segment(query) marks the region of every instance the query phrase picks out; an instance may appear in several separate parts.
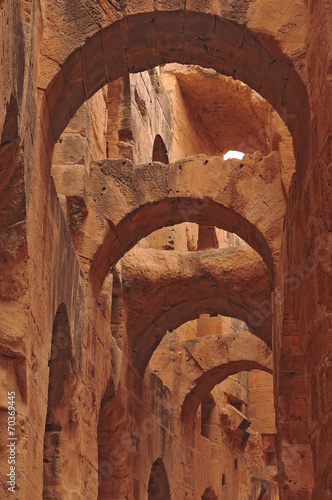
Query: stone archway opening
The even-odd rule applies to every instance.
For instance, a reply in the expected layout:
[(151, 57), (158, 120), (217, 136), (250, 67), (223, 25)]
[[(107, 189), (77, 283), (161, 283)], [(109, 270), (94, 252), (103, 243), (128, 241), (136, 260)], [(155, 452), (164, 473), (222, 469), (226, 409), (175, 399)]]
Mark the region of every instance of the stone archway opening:
[[(46, 94), (49, 105), (50, 128), (48, 136), (52, 135), (57, 140), (72, 116), (84, 101), (107, 83), (129, 72), (135, 73), (170, 62), (200, 64), (204, 67), (212, 68), (223, 74), (234, 75), (240, 80), (247, 83), (269, 101), (281, 115), (293, 133), (297, 157), (307, 135), (308, 100), (304, 83), (287, 57), (272, 39), (270, 44), (263, 44), (244, 25), (205, 11), (205, 7), (201, 10), (178, 9), (165, 11), (152, 9), (150, 3), (146, 11), (132, 12), (128, 23), (126, 16), (101, 29), (94, 26), (94, 34), (84, 44), (84, 50), (68, 51), (66, 60), (61, 71), (55, 75), (47, 87)], [(104, 53), (103, 47), (113, 48)], [(139, 37), (135, 36), (135, 31), (141, 32)], [(78, 76), (77, 71), (78, 64), (81, 68)], [(248, 69), (248, 60), (253, 62)]]
[[(143, 373), (154, 351), (167, 331), (175, 330), (185, 322), (196, 319), (203, 313), (239, 318), (246, 322), (256, 335), (271, 345), (271, 333), (269, 305), (270, 301), (270, 277), (263, 262), (251, 248), (214, 249), (197, 252), (161, 252), (154, 250), (146, 250), (131, 252), (122, 262), (122, 278), (125, 283), (124, 301), (128, 317), (127, 324), (128, 340), (132, 346), (130, 356), (133, 360), (133, 366), (139, 373)], [(145, 306), (144, 324), (141, 314), (143, 302)], [(149, 300), (152, 295), (154, 300)]]
[(218, 498), (216, 494), (212, 488), (210, 487), (208, 487), (203, 494), (201, 498), (203, 500), (218, 500)]
[(12, 93), (5, 109), (5, 117), (0, 136), (0, 264), (1, 286), (0, 296), (3, 303), (10, 303), (20, 299), (25, 294), (25, 286), (22, 286), (22, 278), (27, 272), (28, 253), (26, 239), (26, 213), (25, 170), (25, 160), (23, 154), (23, 147), (20, 135), (19, 124), (19, 108), (16, 93)]
[(167, 474), (162, 458), (158, 458), (152, 465), (150, 477), (148, 487), (148, 500), (171, 500), (171, 494)]
[(162, 138), (159, 134), (157, 134), (153, 145), (152, 160), (153, 162), (156, 161), (166, 164), (170, 163), (169, 162), (167, 150), (164, 142)]
[[(24, 218), (24, 200), (23, 161), (18, 126), (18, 104), (15, 96), (12, 95), (6, 107), (6, 115), (0, 139), (0, 212), (1, 216), (0, 221), (0, 229), (16, 224)], [(15, 190), (15, 196), (13, 195)]]
[[(52, 342), (49, 363), (49, 378), (47, 410), (44, 440), (44, 467), (43, 498), (49, 498), (55, 493), (61, 495), (67, 490), (79, 490), (79, 457), (75, 432), (75, 424), (69, 425), (69, 413), (72, 400), (73, 390), (76, 380), (72, 341), (69, 320), (65, 304), (61, 304), (58, 308), (54, 320), (52, 332)], [(67, 469), (70, 461), (72, 466), (76, 463), (77, 468)]]
[[(205, 225), (210, 225), (235, 233), (261, 255), (272, 274), (280, 251), (283, 218), (286, 204), (279, 176), (279, 165), (273, 152), (270, 156), (263, 158), (259, 155), (246, 161), (234, 160), (223, 160), (217, 157), (206, 157), (202, 155), (181, 160), (170, 165), (148, 164), (136, 169), (126, 160), (106, 160), (95, 165), (91, 173), (91, 190), (90, 195), (109, 224), (103, 243), (99, 245), (94, 255), (90, 271), (90, 277), (97, 289), (110, 268), (131, 248), (141, 239), (157, 229), (187, 221)], [(117, 209), (115, 214), (112, 209), (115, 203)], [(274, 164), (273, 172), (269, 169)], [(271, 194), (272, 187), (274, 192), (273, 198)], [(234, 190), (237, 195), (234, 199)]]

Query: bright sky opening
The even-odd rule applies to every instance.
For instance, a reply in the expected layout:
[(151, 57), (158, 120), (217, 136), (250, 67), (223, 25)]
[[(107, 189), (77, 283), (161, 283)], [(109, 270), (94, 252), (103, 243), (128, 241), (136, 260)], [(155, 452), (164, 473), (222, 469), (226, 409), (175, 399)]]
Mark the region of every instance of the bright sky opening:
[(230, 150), (223, 156), (224, 160), (231, 159), (238, 159), (242, 160), (244, 156), (244, 153), (238, 151)]

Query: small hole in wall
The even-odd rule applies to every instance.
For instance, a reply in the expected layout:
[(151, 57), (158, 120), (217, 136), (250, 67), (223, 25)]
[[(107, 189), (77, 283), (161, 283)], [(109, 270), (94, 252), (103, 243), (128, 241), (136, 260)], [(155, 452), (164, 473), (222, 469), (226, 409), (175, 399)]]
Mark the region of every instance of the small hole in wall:
[(222, 474), (222, 486), (225, 486), (226, 485), (226, 481), (225, 474)]
[[(157, 134), (154, 141), (152, 155), (152, 159), (153, 163), (155, 161), (160, 162), (165, 164), (169, 164), (168, 154), (167, 151), (166, 146), (162, 138), (159, 134)], [(181, 170), (181, 165), (179, 165), (179, 170)]]
[(238, 470), (238, 459), (236, 459), (238, 458), (234, 459), (234, 469), (237, 470)]

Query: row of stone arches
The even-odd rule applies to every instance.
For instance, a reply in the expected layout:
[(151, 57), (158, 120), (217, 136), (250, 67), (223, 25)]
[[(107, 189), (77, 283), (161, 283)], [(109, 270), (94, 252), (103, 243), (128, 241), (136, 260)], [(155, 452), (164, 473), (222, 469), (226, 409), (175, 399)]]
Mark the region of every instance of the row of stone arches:
[[(70, 383), (75, 383), (75, 378), (73, 370), (73, 364), (72, 343), (69, 331), (69, 325), (68, 318), (65, 306), (62, 304), (59, 308), (56, 315), (53, 330), (53, 339), (50, 362), (49, 410), (47, 418), (45, 438), (45, 447), (49, 449), (45, 453), (45, 467), (48, 468), (47, 464), (52, 462), (52, 458), (49, 453), (50, 451), (48, 443), (51, 436), (54, 444), (59, 445), (61, 426), (56, 420), (56, 413), (58, 404), (65, 405), (65, 400), (63, 396), (66, 389), (70, 399)], [(242, 369), (258, 368), (265, 369), (264, 365), (267, 353), (266, 349), (262, 343), (262, 354), (263, 364), (258, 364), (254, 361), (249, 361), (247, 366), (241, 360), (241, 368), (235, 364), (235, 370)], [(194, 405), (198, 405), (201, 401), (197, 396), (194, 388), (193, 392), (194, 396)], [(230, 339), (231, 342), (235, 340), (235, 344), (241, 340), (241, 334), (235, 339)], [(55, 448), (52, 452), (60, 458), (59, 449)], [(214, 369), (207, 372), (208, 379), (210, 379)], [(208, 389), (205, 383), (203, 383), (204, 389), (202, 397)], [(246, 345), (249, 346), (248, 341), (243, 334), (242, 336), (245, 340)], [(211, 352), (217, 351), (212, 348)], [(50, 484), (54, 486), (51, 479)], [(56, 467), (53, 462), (53, 467)], [(46, 481), (46, 487), (48, 486)]]
[[(57, 491), (65, 491), (61, 488), (68, 488), (78, 484), (80, 478), (73, 476), (73, 469), (67, 477), (64, 473), (67, 461), (77, 454), (74, 444), (70, 442), (73, 438), (73, 429), (74, 423), (67, 420), (70, 411), (76, 380), (75, 366), (73, 358), (72, 340), (67, 312), (65, 305), (61, 304), (57, 311), (54, 322), (52, 336), (52, 346), (49, 364), (50, 371), (49, 378), (48, 410), (44, 442), (44, 494), (45, 498)], [(197, 380), (186, 381), (187, 391), (193, 386), (184, 403), (183, 411), (184, 415), (195, 414), (187, 410), (192, 403), (197, 408), (206, 391), (205, 377), (211, 381), (211, 376), (215, 371), (217, 377), (211, 382), (210, 388), (231, 373), (245, 369), (259, 368), (265, 370), (271, 371), (271, 356), (267, 358), (267, 352), (261, 342), (261, 357), (247, 362), (241, 358), (236, 359), (237, 352), (243, 352), (247, 349), (258, 352), (251, 344), (260, 342), (248, 332), (242, 334), (235, 338), (231, 337), (225, 341), (227, 357), (219, 367), (212, 367), (212, 358), (220, 347), (220, 341), (214, 337), (210, 346), (210, 361), (207, 366), (202, 365), (200, 369), (196, 369)], [(201, 342), (197, 339), (194, 350), (199, 359), (199, 346)], [(200, 396), (196, 390), (200, 385), (203, 390)], [(215, 356), (216, 364), (220, 362), (219, 356)], [(163, 469), (156, 466), (155, 470), (159, 472)], [(241, 342), (244, 346), (239, 349)], [(103, 498), (102, 491), (99, 497)], [(231, 363), (235, 363), (232, 369)], [(151, 491), (155, 488), (151, 486)], [(195, 360), (194, 365), (198, 364)]]
[[(259, 257), (257, 261), (256, 253), (252, 251), (247, 252), (253, 259), (248, 266), (251, 270), (255, 269), (254, 270), (258, 277), (260, 269), (260, 275), (257, 279), (261, 282), (262, 288), (262, 295), (258, 301), (259, 303), (266, 302), (268, 303), (269, 315), (271, 311), (271, 306), (269, 302), (269, 286), (268, 284), (270, 280), (269, 272), (267, 271), (266, 267)], [(206, 271), (209, 265), (209, 261), (204, 262), (204, 252), (198, 252), (200, 253), (190, 255), (189, 260), (196, 259), (203, 261), (203, 272), (207, 272)], [(174, 328), (181, 323), (175, 323), (171, 320), (170, 326), (160, 321), (161, 331), (160, 329), (161, 335), (165, 333), (167, 329)], [(269, 322), (270, 318), (268, 314), (268, 321), (264, 326), (266, 334), (263, 336), (264, 340), (270, 339), (270, 327)], [(213, 311), (210, 312), (215, 312), (217, 308), (220, 312), (226, 313), (225, 309), (221, 306), (213, 307)], [(147, 328), (146, 341), (147, 345), (151, 341), (149, 328)], [(153, 330), (158, 324), (158, 318), (152, 317)], [(144, 345), (141, 337), (139, 332), (138, 340), (136, 344), (138, 346)], [(238, 252), (234, 252), (234, 255), (229, 256), (233, 258), (236, 253), (236, 258), (238, 258), (238, 254), (242, 253), (246, 254), (246, 250), (241, 250)], [(216, 260), (216, 262), (220, 261), (220, 255), (218, 255), (218, 252), (213, 252), (213, 256)], [(174, 306), (178, 311), (179, 304), (178, 299), (174, 296)], [(187, 317), (185, 313), (181, 313), (179, 317), (181, 322)], [(170, 312), (172, 308), (169, 308), (166, 315), (168, 322), (170, 319)], [(255, 310), (255, 305), (250, 304), (248, 308), (249, 311)], [(207, 303), (202, 306), (201, 312), (206, 312)], [(142, 352), (139, 352), (138, 356), (141, 361), (143, 357)], [(228, 313), (230, 315), (232, 310), (234, 313), (234, 306), (233, 305)], [(124, 283), (126, 280), (126, 275), (125, 271), (123, 275), (124, 279)], [(149, 354), (145, 360), (145, 363), (149, 360)], [(252, 365), (249, 363), (247, 367), (249, 370)], [(224, 261), (227, 252), (222, 256)], [(131, 297), (130, 302), (134, 302), (133, 297)], [(260, 330), (258, 329), (256, 324), (256, 333)], [(136, 284), (139, 289), (139, 280)], [(151, 344), (150, 349), (152, 348), (153, 353), (153, 344)], [(251, 294), (245, 293), (247, 297)], [(175, 321), (180, 321), (177, 319), (175, 315)], [(173, 254), (172, 259), (177, 255)], [(135, 267), (139, 268), (136, 262)], [(214, 273), (217, 278), (218, 273)], [(188, 259), (184, 256), (184, 260)], [(197, 270), (197, 262), (195, 266)], [(197, 314), (197, 310), (196, 310), (194, 314)], [(253, 366), (257, 368), (257, 364)], [(210, 297), (209, 301), (211, 306)], [(230, 290), (228, 286), (228, 292)], [(197, 296), (195, 300), (196, 302)], [(130, 256), (129, 261), (130, 263)]]
[[(135, 219), (136, 214), (139, 226), (139, 219), (145, 217), (144, 210), (141, 213), (135, 212), (135, 206), (133, 210), (128, 212), (129, 214), (127, 218), (126, 214), (122, 219), (130, 219), (130, 223), (127, 227), (124, 223), (124, 227), (117, 227), (116, 238), (112, 233), (113, 225), (115, 225), (107, 213), (105, 217), (108, 221), (111, 221), (110, 228), (111, 226), (110, 233), (106, 237), (106, 242), (102, 249), (97, 250), (96, 257), (93, 256), (93, 264), (92, 271), (97, 275), (100, 285), (103, 281), (107, 270), (118, 260), (119, 256), (131, 247), (139, 239), (140, 235), (146, 233), (138, 233), (132, 241), (126, 241), (126, 235), (132, 232), (132, 224), (136, 222)], [(80, 99), (85, 99), (86, 95), (81, 95), (70, 87), (69, 92), (67, 88), (61, 95), (60, 101), (59, 99), (53, 99), (52, 88), (57, 78), (57, 75), (55, 79), (47, 90), (47, 97), (50, 108), (50, 115), (55, 108), (62, 111), (63, 107), (67, 108), (67, 103), (69, 108), (69, 117), (72, 113), (76, 105), (76, 101), (73, 107), (72, 96), (75, 93), (75, 100), (80, 101)], [(89, 45), (93, 45), (99, 42), (100, 35), (95, 36), (88, 43), (83, 52), (83, 58), (85, 62), (82, 67), (84, 72), (87, 72), (83, 77), (85, 92), (90, 93), (94, 92), (97, 87), (102, 84), (99, 82), (91, 82), (92, 77), (91, 75), (98, 72), (91, 71), (92, 66), (95, 67), (99, 67), (99, 63), (95, 58), (88, 63), (86, 61), (90, 58), (86, 55), (90, 53)], [(272, 268), (273, 258), (271, 255), (270, 249), (264, 247), (264, 242), (260, 235), (247, 236), (251, 244), (258, 250), (261, 255), (263, 254), (266, 263)], [(185, 212), (184, 218), (188, 217), (188, 212), (190, 212), (190, 218), (192, 211), (188, 199), (193, 197), (191, 195), (187, 198), (181, 197), (180, 201), (177, 200), (171, 201), (171, 205), (175, 205), (175, 210), (171, 214), (171, 222), (178, 221), (176, 218), (176, 212)], [(125, 39), (128, 35), (129, 44), (133, 41), (133, 36), (130, 29), (130, 23), (122, 23), (126, 25), (124, 27), (120, 21), (112, 27), (121, 37), (125, 31)], [(66, 63), (63, 67), (61, 76), (64, 76), (65, 85), (70, 79), (70, 67), (74, 61), (75, 62), (81, 58), (81, 54), (76, 53), (71, 57), (70, 55), (70, 60), (68, 64)], [(250, 45), (251, 40), (251, 36), (240, 36), (238, 28), (231, 23), (227, 23), (223, 28), (231, 31), (235, 35), (239, 35), (242, 40), (242, 45)], [(60, 118), (64, 121), (61, 123), (55, 123), (55, 120), (51, 117), (53, 133), (56, 138), (64, 124), (69, 119), (66, 115), (67, 109)], [(139, 22), (142, 28), (148, 26), (148, 19), (152, 24), (154, 30), (154, 19), (151, 20), (149, 15), (141, 15), (139, 18)], [(259, 54), (260, 63), (268, 67), (266, 61), (260, 58), (260, 51), (264, 52), (264, 48), (260, 47), (259, 43), (255, 41), (253, 50)], [(281, 62), (280, 67), (286, 71), (280, 71), (281, 75), (287, 72), (288, 77), (292, 69), (289, 65), (290, 64)], [(154, 54), (149, 50), (152, 45), (150, 38), (151, 31), (148, 30), (149, 43), (146, 46), (148, 47), (147, 54), (149, 55), (142, 57), (149, 59)], [(134, 63), (134, 55), (137, 50), (138, 52), (137, 45), (134, 51), (132, 48), (128, 48), (129, 58), (127, 61), (129, 65), (129, 60)], [(104, 41), (107, 40), (110, 35), (110, 29), (106, 29), (102, 34), (101, 37)], [(199, 222), (206, 222), (204, 211), (204, 207), (199, 207), (199, 209), (202, 219), (199, 219)], [(285, 95), (282, 95), (282, 98), (276, 97), (275, 101), (279, 108), (284, 100)], [(157, 20), (158, 28), (159, 30), (159, 23), (162, 23), (164, 13), (158, 13)], [(187, 26), (190, 34), (190, 28), (191, 22), (194, 24), (195, 15), (190, 20), (188, 15)], [(146, 40), (139, 40), (138, 46), (140, 51), (143, 47), (145, 48)], [(245, 233), (249, 234), (247, 228), (243, 229), (241, 220), (238, 224), (244, 232), (240, 232), (242, 237)], [(137, 70), (140, 66), (135, 63), (129, 67), (132, 70)], [(294, 122), (296, 121), (294, 117), (290, 117), (290, 126), (295, 128)], [(195, 200), (194, 213), (196, 209), (197, 201), (199, 205), (200, 195)], [(260, 84), (264, 87), (265, 83), (261, 82), (259, 85), (252, 85), (257, 87), (257, 90), (261, 88)], [(200, 62), (205, 55), (200, 54), (197, 56)], [(109, 59), (108, 56), (105, 56), (106, 62), (106, 67), (108, 68)], [(161, 208), (163, 214), (163, 207), (156, 204), (157, 211)], [(141, 359), (144, 356), (140, 352), (137, 356)], [(174, 16), (174, 20), (179, 23), (179, 18)], [(242, 71), (246, 74), (245, 69), (245, 65), (243, 65)], [(111, 191), (113, 195), (116, 191), (113, 187)], [(279, 222), (282, 221), (284, 213), (282, 213)], [(297, 76), (294, 74), (293, 77), (297, 83)], [(106, 81), (104, 74), (102, 77), (102, 81)], [(122, 47), (120, 43), (119, 51), (122, 52)], [(204, 498), (214, 498), (210, 496), (201, 497)], [(166, 224), (167, 219), (165, 219), (162, 224)], [(237, 74), (241, 74), (241, 67)], [(214, 46), (214, 55), (217, 51)], [(279, 249), (279, 244), (274, 247)], [(141, 340), (137, 343), (141, 345), (142, 341)], [(219, 27), (219, 31), (223, 31), (220, 26)], [(302, 110), (301, 106), (297, 111)], [(149, 200), (149, 204), (154, 203)], [(114, 249), (115, 257), (112, 253)], [(291, 115), (293, 114), (288, 112), (287, 114)], [(144, 204), (140, 204), (138, 206), (140, 207)], [(213, 206), (213, 212), (216, 207)], [(229, 227), (234, 229), (233, 225)], [(274, 248), (271, 253), (274, 254)], [(209, 21), (206, 25), (210, 25)], [(240, 64), (238, 60), (236, 64)], [(108, 74), (106, 78), (110, 78)], [(122, 195), (120, 199), (124, 199)], [(151, 226), (148, 230), (152, 230)], [(118, 240), (120, 240), (120, 244), (118, 244)], [(206, 495), (210, 495), (208, 491)], [(253, 243), (253, 242), (256, 237), (256, 241)], [(217, 25), (219, 21), (217, 18)], [(114, 35), (112, 32), (112, 39)], [(94, 278), (92, 275), (92, 282)], [(128, 28), (128, 34), (126, 33)], [(143, 33), (146, 30), (142, 30)], [(67, 64), (69, 68), (68, 72)], [(277, 103), (278, 99), (280, 102)], [(160, 51), (163, 52), (164, 49)], [(181, 18), (180, 23), (181, 25)]]
[[(268, 301), (269, 293), (267, 293), (267, 295), (263, 295), (266, 291), (266, 287), (268, 291), (269, 274), (266, 269), (266, 266), (264, 265), (262, 261), (258, 260), (254, 258), (255, 266), (251, 262), (249, 265), (250, 269), (255, 269), (256, 274), (259, 268), (261, 267), (258, 266), (261, 266), (262, 276), (266, 277), (265, 278), (265, 282), (264, 279), (262, 282), (262, 277), (259, 278), (260, 282), (261, 280), (263, 290), (263, 294), (261, 298), (260, 301), (263, 300)], [(189, 256), (189, 259), (193, 258), (195, 259), (199, 258), (204, 260), (204, 252), (200, 252), (196, 255), (192, 254), (194, 255)], [(218, 252), (213, 252), (215, 258), (216, 256), (216, 262), (220, 261), (220, 258), (218, 258)], [(257, 369), (258, 365), (251, 365), (250, 362), (246, 368), (251, 369), (251, 366), (253, 366)], [(176, 297), (174, 299), (174, 304), (177, 308), (178, 307), (178, 303)], [(250, 310), (254, 309), (255, 307), (251, 305), (247, 308)], [(205, 262), (205, 264), (203, 267), (204, 271), (206, 272), (207, 267)], [(250, 254), (250, 250), (248, 254), (254, 256), (255, 254), (252, 250)], [(148, 343), (149, 341), (149, 331), (146, 337), (147, 341)], [(167, 324), (166, 327), (164, 326), (164, 330), (160, 330), (165, 332), (167, 329)], [(137, 345), (141, 345), (141, 340), (139, 340), (137, 344)], [(268, 326), (266, 326), (266, 330), (268, 333), (269, 329)], [(222, 309), (221, 308), (219, 312), (226, 312)], [(182, 321), (185, 316), (181, 315)], [(126, 276), (124, 272), (123, 278), (124, 276), (124, 281)], [(235, 366), (235, 371), (239, 368)], [(138, 284), (138, 289), (139, 287), (139, 282), (135, 283)], [(202, 311), (206, 311), (206, 309), (202, 309)], [(156, 323), (155, 322), (154, 325), (154, 329), (156, 325)], [(130, 301), (131, 303), (132, 301), (132, 296)], [(176, 256), (175, 255), (174, 253), (172, 257)], [(198, 400), (198, 405), (200, 401)], [(184, 257), (185, 259), (188, 257)], [(193, 267), (197, 267), (197, 265)], [(230, 309), (234, 310), (234, 308)], [(216, 277), (218, 274), (217, 272)], [(242, 249), (241, 252), (243, 252)], [(244, 253), (246, 253), (245, 250)], [(155, 319), (152, 320), (155, 321)], [(234, 252), (237, 253), (239, 252)], [(136, 263), (135, 266), (136, 268)], [(229, 286), (228, 289), (229, 291)], [(210, 378), (210, 373), (209, 376)], [(205, 387), (204, 390), (206, 389)]]

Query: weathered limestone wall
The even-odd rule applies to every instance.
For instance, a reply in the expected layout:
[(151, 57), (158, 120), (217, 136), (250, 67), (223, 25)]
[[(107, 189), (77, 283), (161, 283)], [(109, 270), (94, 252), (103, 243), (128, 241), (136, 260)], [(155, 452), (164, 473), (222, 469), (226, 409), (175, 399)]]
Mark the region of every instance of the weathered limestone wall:
[[(330, 196), (331, 176), (331, 88), (326, 73), (331, 60), (331, 15), (329, 7), (323, 2), (312, 2), (308, 3), (308, 22), (306, 26), (306, 68), (311, 106), (310, 140), (303, 148), (298, 162), (300, 167), (305, 157), (311, 158), (307, 170), (298, 168), (298, 175), (292, 186), (285, 228), (280, 283), (284, 299), (284, 307), (276, 308), (276, 341), (275, 345), (277, 374), (275, 387), (278, 412), (277, 419), (279, 426), (279, 456), (288, 456), (287, 469), (283, 471), (286, 485), (284, 498), (311, 498), (310, 490), (314, 482), (312, 498), (329, 498), (331, 486), (328, 479), (331, 467), (330, 439), (327, 422), (332, 418), (328, 383), (329, 363), (331, 348), (331, 328), (329, 300), (331, 293), (331, 217), (327, 215), (330, 210), (327, 200)], [(315, 476), (313, 480), (311, 471), (310, 444), (313, 455), (312, 460)], [(297, 494), (289, 483), (296, 476)], [(302, 471), (300, 477), (295, 473), (300, 466)]]
[[(331, 496), (331, 477), (332, 457), (329, 443), (331, 436), (331, 349), (331, 258), (332, 248), (331, 231), (331, 165), (331, 82), (328, 76), (328, 69), (331, 63), (331, 8), (324, 1), (314, 2), (310, 1), (308, 5), (310, 18), (307, 29), (307, 65), (309, 88), (312, 110), (312, 121), (311, 128), (312, 134), (311, 153), (313, 160), (299, 196), (299, 204), (294, 211), (296, 217), (292, 225), (288, 220), (288, 241), (290, 245), (289, 258), (292, 266), (303, 266), (307, 258), (314, 257), (313, 265), (310, 271), (307, 267), (305, 279), (301, 279), (299, 288), (294, 292), (294, 308), (304, 359), (304, 374), (306, 393), (308, 426), (311, 439), (315, 477), (314, 497)], [(307, 239), (300, 250), (296, 244), (300, 235), (307, 234)]]
[[(40, 106), (42, 99), (38, 83), (47, 79), (49, 68), (40, 69), (37, 62), (42, 44), (41, 39), (47, 30), (44, 7), (35, 2), (20, 3), (7, 1), (0, 5), (1, 98), (0, 113), (1, 142), (0, 147), (1, 214), (1, 290), (0, 330), (1, 334), (1, 485), (3, 498), (41, 498), (43, 489), (43, 451), (48, 448), (47, 458), (59, 456), (58, 460), (50, 463), (56, 478), (52, 494), (69, 495), (87, 495), (92, 498), (97, 487), (97, 477), (93, 478), (93, 462), (97, 463), (96, 426), (93, 421), (93, 413), (97, 419), (97, 409), (94, 402), (96, 388), (104, 386), (108, 363), (107, 346), (104, 352), (99, 341), (91, 343), (89, 339), (92, 331), (98, 336), (84, 313), (86, 300), (85, 283), (52, 182), (45, 170), (41, 176), (35, 167), (39, 162), (50, 169), (49, 142), (45, 128), (41, 127)], [(71, 351), (68, 355), (74, 373), (61, 411), (65, 420), (63, 432), (50, 428), (44, 437), (46, 414), (50, 411), (51, 399), (48, 407), (49, 377), (48, 363), (51, 353), (53, 321), (60, 304), (65, 304), (69, 321), (66, 335), (70, 334)], [(16, 450), (16, 491), (8, 493), (7, 475), (9, 471), (7, 442), (8, 406), (7, 392), (16, 392), (15, 402), (16, 418), (15, 424)], [(98, 373), (90, 386), (88, 376), (82, 383), (82, 372), (93, 369), (95, 356), (107, 362), (98, 381)], [(57, 359), (69, 341), (67, 337), (53, 338), (52, 354)], [(102, 334), (109, 329), (98, 314)], [(68, 458), (73, 467), (68, 472)], [(84, 486), (85, 478), (92, 478)]]
[(273, 392), (273, 383), (272, 376), (261, 372), (251, 371), (253, 372), (248, 373), (248, 390), (249, 394), (248, 396), (249, 400), (248, 407), (248, 418), (252, 421), (251, 428), (261, 434), (274, 434), (276, 438), (275, 415)]
[[(39, 336), (36, 330), (31, 309), (31, 287), (27, 239), (27, 204), (32, 194), (28, 192), (29, 178), (34, 166), (34, 150), (37, 133), (36, 127), (37, 109), (36, 65), (41, 37), (41, 14), (39, 5), (28, 4), (21, 11), (21, 5), (14, 1), (7, 0), (0, 3), (0, 59), (1, 63), (0, 80), (1, 95), (0, 100), (0, 277), (0, 360), (1, 380), (0, 423), (1, 427), (0, 456), (0, 469), (2, 490), (5, 497), (9, 494), (7, 482), (9, 469), (8, 458), (8, 392), (15, 391), (17, 449), (15, 454), (16, 458), (16, 477), (22, 490), (32, 498), (35, 493), (35, 485), (41, 480), (37, 470), (40, 466), (41, 449), (37, 444), (46, 410), (45, 398), (40, 393), (41, 380), (36, 380), (33, 374), (31, 354)], [(12, 494), (13, 499), (18, 497), (17, 492)]]

